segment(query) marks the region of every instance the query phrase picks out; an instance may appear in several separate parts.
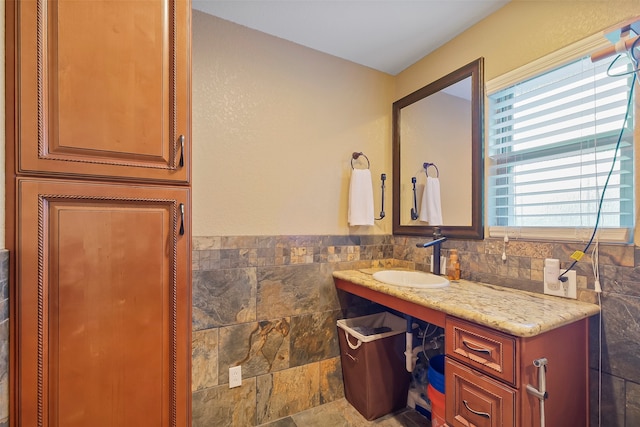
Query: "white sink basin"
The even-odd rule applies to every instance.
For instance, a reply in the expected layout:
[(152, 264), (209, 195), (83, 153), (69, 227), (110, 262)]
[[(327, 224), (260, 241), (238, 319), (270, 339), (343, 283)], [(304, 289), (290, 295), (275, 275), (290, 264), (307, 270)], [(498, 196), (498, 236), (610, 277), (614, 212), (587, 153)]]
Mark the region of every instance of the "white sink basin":
[(389, 270), (383, 270), (373, 274), (374, 279), (384, 283), (398, 286), (427, 289), (432, 288), (441, 288), (449, 286), (449, 280), (443, 277), (428, 273), (419, 271)]

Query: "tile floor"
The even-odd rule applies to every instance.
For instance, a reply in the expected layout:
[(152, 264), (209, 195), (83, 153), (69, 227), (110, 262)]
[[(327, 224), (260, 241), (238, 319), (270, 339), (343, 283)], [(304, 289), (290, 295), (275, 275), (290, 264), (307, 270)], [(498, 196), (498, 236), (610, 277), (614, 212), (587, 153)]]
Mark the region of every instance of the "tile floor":
[(431, 424), (429, 420), (414, 410), (409, 408), (385, 416), (372, 421), (368, 421), (345, 399), (343, 398), (336, 401), (316, 407), (276, 421), (261, 425), (260, 427), (367, 427), (371, 426), (380, 427), (430, 427)]

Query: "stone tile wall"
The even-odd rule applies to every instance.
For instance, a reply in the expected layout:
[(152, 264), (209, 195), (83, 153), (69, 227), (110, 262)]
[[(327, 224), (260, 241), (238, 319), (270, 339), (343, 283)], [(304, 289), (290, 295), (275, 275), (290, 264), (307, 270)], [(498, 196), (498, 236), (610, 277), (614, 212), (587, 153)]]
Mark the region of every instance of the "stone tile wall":
[[(332, 277), (332, 270), (369, 267), (393, 256), (392, 236), (286, 236), (280, 237), (246, 236), (242, 237), (195, 237), (193, 243), (193, 426), (229, 425), (234, 426), (253, 426), (273, 421), (334, 400), (343, 396), (342, 377), (336, 327), (336, 321), (346, 315), (340, 306), (369, 313), (370, 303), (354, 298), (349, 301), (339, 301)], [(237, 365), (242, 365), (243, 385), (229, 390), (228, 368)]]
[[(414, 245), (426, 239), (395, 236), (245, 236), (241, 237), (195, 237), (193, 248), (193, 426), (221, 425), (250, 426), (269, 422), (342, 397), (342, 381), (335, 322), (341, 316), (363, 315), (376, 309), (363, 300), (336, 293), (331, 274), (334, 270), (395, 265), (427, 270), (432, 249), (418, 249)], [(598, 426), (598, 365), (602, 359), (602, 426), (632, 427), (640, 424), (640, 260), (636, 247), (620, 245), (601, 245), (599, 253), (603, 315), (592, 318), (590, 343), (592, 388), (591, 409), (592, 426)], [(507, 260), (502, 262), (503, 239), (487, 239), (483, 241), (449, 240), (443, 245), (443, 257), (452, 247), (459, 250), (463, 278), (542, 293), (542, 267), (545, 258), (559, 258), (563, 268), (568, 267), (571, 253), (585, 246), (580, 244), (544, 243), (511, 239), (506, 248)], [(580, 298), (592, 302), (599, 301), (593, 290), (593, 274), (588, 253), (576, 266)], [(228, 389), (228, 367), (242, 364), (243, 387)], [(600, 360), (599, 331), (600, 319), (602, 323), (602, 356)]]
[[(342, 397), (342, 382), (335, 323), (338, 317), (367, 314), (372, 309), (365, 300), (336, 294), (331, 274), (332, 270), (395, 265), (427, 270), (431, 249), (416, 249), (415, 244), (425, 239), (385, 236), (261, 236), (257, 237), (195, 237), (193, 248), (193, 426), (219, 425), (250, 426), (271, 421)], [(601, 245), (599, 253), (602, 315), (592, 318), (590, 347), (591, 363), (591, 426), (598, 426), (598, 401), (601, 400), (601, 426), (630, 427), (640, 425), (640, 248), (621, 245)], [(463, 278), (542, 293), (542, 266), (544, 258), (558, 258), (566, 268), (570, 255), (583, 245), (530, 242), (511, 239), (506, 248), (507, 260), (502, 262), (503, 243), (500, 238), (481, 241), (450, 240), (444, 243), (443, 256), (453, 247), (459, 250)], [(8, 267), (9, 251), (0, 250), (0, 427), (8, 424), (8, 343), (9, 322)], [(576, 266), (581, 299), (597, 302), (593, 289), (593, 274), (588, 253)], [(243, 387), (228, 389), (228, 367), (240, 363), (243, 367)], [(599, 394), (597, 385), (600, 381), (603, 388)]]

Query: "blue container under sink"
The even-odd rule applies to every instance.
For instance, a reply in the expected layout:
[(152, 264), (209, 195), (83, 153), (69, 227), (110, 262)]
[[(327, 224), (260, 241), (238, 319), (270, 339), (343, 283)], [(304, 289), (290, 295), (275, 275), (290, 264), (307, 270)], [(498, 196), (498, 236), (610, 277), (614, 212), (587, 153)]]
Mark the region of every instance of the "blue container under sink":
[(434, 389), (441, 393), (445, 394), (444, 368), (445, 356), (441, 354), (442, 355), (437, 355), (429, 359), (428, 376), (428, 380)]

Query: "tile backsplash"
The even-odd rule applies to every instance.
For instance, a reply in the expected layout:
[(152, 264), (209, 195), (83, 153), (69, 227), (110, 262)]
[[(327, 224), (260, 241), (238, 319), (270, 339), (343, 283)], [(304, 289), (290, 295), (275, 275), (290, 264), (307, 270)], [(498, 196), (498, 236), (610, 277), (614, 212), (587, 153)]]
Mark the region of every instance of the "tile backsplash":
[[(193, 426), (226, 425), (260, 425), (343, 397), (342, 377), (335, 321), (344, 316), (341, 306), (349, 306), (351, 310), (369, 310), (368, 302), (353, 298), (348, 302), (340, 301), (333, 282), (332, 271), (337, 268), (353, 268), (368, 267), (381, 260), (393, 258), (393, 241), (392, 237), (328, 236), (245, 236), (241, 237), (195, 237), (193, 243)], [(243, 387), (228, 389), (228, 368), (237, 365), (242, 365)]]
[[(386, 236), (234, 236), (195, 237), (193, 244), (193, 426), (205, 426), (215, 422), (230, 425), (260, 425), (342, 397), (343, 393), (336, 325), (337, 318), (366, 314), (379, 308), (362, 299), (335, 291), (332, 275), (333, 270), (373, 267), (402, 266), (428, 271), (431, 248), (416, 248), (425, 238)], [(590, 346), (591, 372), (591, 425), (598, 426), (599, 328), (602, 319), (602, 426), (640, 426), (640, 313), (640, 271), (636, 264), (636, 247), (621, 245), (600, 245), (599, 254), (603, 315), (592, 318)], [(568, 243), (546, 243), (511, 239), (504, 248), (503, 239), (487, 239), (479, 241), (450, 239), (443, 244), (443, 257), (454, 247), (460, 254), (462, 278), (535, 292), (543, 293), (542, 270), (544, 258), (559, 258), (563, 269), (569, 266), (571, 254), (584, 245)], [(598, 296), (593, 290), (593, 273), (590, 260), (591, 254), (587, 254), (576, 266), (579, 299), (598, 303)], [(243, 387), (228, 389), (228, 367), (242, 364)], [(501, 260), (504, 249), (507, 260)]]
[[(380, 309), (367, 301), (335, 290), (332, 272), (338, 269), (399, 266), (428, 271), (431, 249), (415, 248), (421, 237), (384, 236), (216, 236), (193, 237), (193, 339), (192, 358), (193, 426), (227, 425), (248, 426), (263, 424), (343, 397), (343, 391), (336, 322), (339, 318), (363, 315)], [(601, 400), (601, 426), (640, 426), (640, 249), (629, 245), (601, 245), (599, 249), (600, 277), (603, 291), (599, 299), (593, 290), (593, 273), (588, 253), (576, 266), (580, 299), (602, 303), (602, 314), (590, 320), (591, 425), (597, 427)], [(583, 245), (510, 240), (506, 247), (506, 261), (502, 261), (503, 239), (451, 240), (443, 243), (443, 257), (454, 247), (460, 254), (462, 278), (536, 292), (543, 292), (542, 267), (545, 258), (559, 258), (563, 269), (569, 265), (570, 255)], [(8, 425), (9, 409), (8, 359), (9, 339), (8, 250), (0, 253), (0, 426)], [(243, 385), (232, 389), (228, 388), (228, 367), (242, 365)]]

